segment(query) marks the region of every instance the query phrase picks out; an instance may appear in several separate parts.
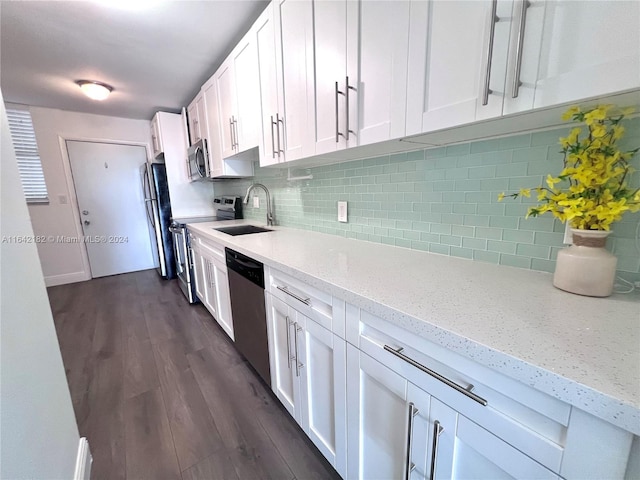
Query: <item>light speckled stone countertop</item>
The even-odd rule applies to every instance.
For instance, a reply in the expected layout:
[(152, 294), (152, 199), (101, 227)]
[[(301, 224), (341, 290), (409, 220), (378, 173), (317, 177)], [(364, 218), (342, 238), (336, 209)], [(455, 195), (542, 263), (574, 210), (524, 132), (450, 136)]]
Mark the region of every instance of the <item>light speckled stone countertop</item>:
[(636, 293), (600, 299), (575, 295), (553, 288), (550, 274), (484, 263), (290, 228), (275, 227), (273, 232), (233, 237), (216, 231), (212, 227), (261, 222), (230, 221), (224, 222), (190, 224), (190, 229), (286, 273), (486, 366), (562, 400), (640, 436), (640, 296)]

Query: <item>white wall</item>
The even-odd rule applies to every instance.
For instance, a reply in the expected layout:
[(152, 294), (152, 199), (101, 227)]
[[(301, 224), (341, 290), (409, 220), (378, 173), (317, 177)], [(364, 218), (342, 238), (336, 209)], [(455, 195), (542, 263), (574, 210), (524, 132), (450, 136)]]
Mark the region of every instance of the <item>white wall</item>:
[(9, 243), (10, 236), (31, 237), (33, 233), (26, 204), (22, 190), (6, 117), (6, 113), (0, 92), (1, 147), (0, 234), (4, 240), (0, 245), (0, 442), (0, 479), (73, 479), (79, 439), (78, 432), (37, 251), (34, 243)]
[[(68, 160), (63, 152), (65, 140), (87, 140), (145, 145), (148, 159), (150, 155), (150, 122), (145, 120), (136, 120), (79, 113), (39, 107), (29, 107), (32, 117), (37, 141), (50, 200), (48, 205), (28, 205), (35, 234), (42, 236), (62, 236), (77, 237), (82, 235), (76, 209), (74, 189), (69, 173)], [(82, 244), (47, 242), (37, 244), (45, 280), (48, 286), (90, 279), (86, 255)]]

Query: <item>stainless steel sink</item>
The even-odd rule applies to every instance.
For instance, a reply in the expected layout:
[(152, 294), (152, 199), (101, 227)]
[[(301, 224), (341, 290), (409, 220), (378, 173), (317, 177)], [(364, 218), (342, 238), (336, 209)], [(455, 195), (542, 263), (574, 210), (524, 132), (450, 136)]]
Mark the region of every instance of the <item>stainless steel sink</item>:
[(228, 227), (214, 228), (214, 230), (233, 236), (250, 234), (266, 232), (272, 231), (273, 230), (253, 225), (240, 225), (238, 226), (232, 226)]

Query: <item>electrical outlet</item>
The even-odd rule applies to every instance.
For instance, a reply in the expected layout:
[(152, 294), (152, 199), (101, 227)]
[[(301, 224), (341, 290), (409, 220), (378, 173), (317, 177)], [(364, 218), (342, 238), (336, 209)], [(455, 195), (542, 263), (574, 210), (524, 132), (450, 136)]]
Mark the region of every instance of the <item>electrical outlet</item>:
[(565, 222), (565, 229), (563, 243), (567, 245), (571, 245), (573, 244), (573, 240), (572, 235), (570, 224), (568, 221), (566, 224)]
[(338, 210), (338, 221), (341, 222), (346, 223), (347, 221), (348, 212), (347, 201), (339, 201), (337, 202)]
[(258, 196), (253, 196), (253, 208), (259, 208), (260, 206), (260, 200)]

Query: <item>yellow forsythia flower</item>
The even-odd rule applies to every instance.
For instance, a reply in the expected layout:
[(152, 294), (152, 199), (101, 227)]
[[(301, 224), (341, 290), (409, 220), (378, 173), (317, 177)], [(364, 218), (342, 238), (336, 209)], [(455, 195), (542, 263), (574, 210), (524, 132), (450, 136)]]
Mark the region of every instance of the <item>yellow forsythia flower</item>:
[(553, 189), (553, 188), (555, 184), (560, 182), (560, 179), (558, 178), (554, 178), (549, 173), (546, 179), (546, 182), (549, 187), (549, 188)]
[(562, 120), (567, 121), (571, 119), (575, 114), (580, 113), (580, 107), (578, 106), (571, 106), (562, 116)]
[[(573, 228), (596, 230), (609, 230), (612, 223), (620, 220), (627, 211), (635, 212), (640, 210), (640, 190), (631, 188), (629, 183), (633, 169), (629, 162), (637, 150), (622, 151), (615, 143), (624, 136), (625, 130), (620, 123), (624, 116), (632, 112), (631, 108), (610, 112), (613, 105), (601, 105), (584, 111), (577, 107), (572, 107), (564, 113), (563, 118), (585, 123), (588, 128), (587, 134), (580, 139), (581, 127), (573, 128), (566, 137), (561, 137), (559, 141), (562, 147), (563, 161), (559, 167), (560, 173), (555, 176), (548, 174), (544, 181), (548, 187), (541, 185), (535, 188), (539, 205), (528, 208), (527, 217), (549, 213), (563, 222), (569, 222)], [(507, 194), (503, 193), (498, 194), (498, 200), (502, 201), (506, 197), (531, 197), (531, 188), (521, 188), (518, 193)]]

